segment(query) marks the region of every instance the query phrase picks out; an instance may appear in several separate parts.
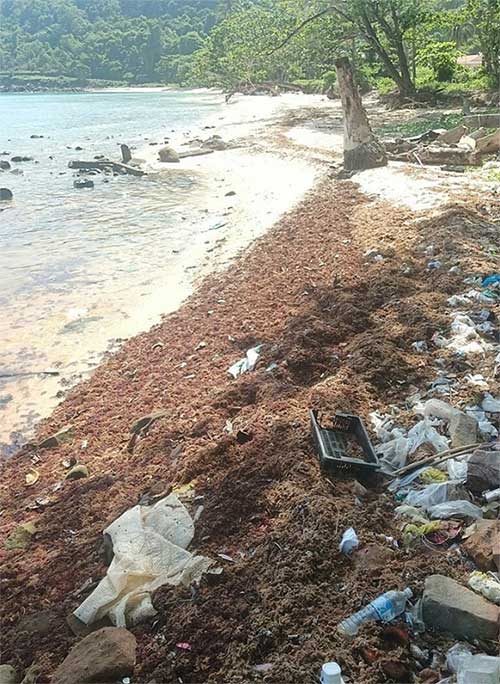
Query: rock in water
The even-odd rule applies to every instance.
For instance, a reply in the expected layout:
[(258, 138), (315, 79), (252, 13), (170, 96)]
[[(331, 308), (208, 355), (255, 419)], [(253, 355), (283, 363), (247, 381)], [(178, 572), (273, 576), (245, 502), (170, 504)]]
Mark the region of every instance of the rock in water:
[(33, 159), (32, 157), (17, 155), (12, 157), (11, 156), (11, 161), (14, 162), (18, 163), (21, 162), (26, 162), (33, 161)]
[(0, 201), (9, 201), (13, 199), (13, 194), (11, 190), (7, 188), (0, 188)]
[(125, 144), (121, 144), (120, 146), (121, 150), (122, 158), (123, 163), (127, 164), (131, 161), (132, 157), (130, 150), (130, 148)]
[(179, 163), (180, 159), (176, 151), (172, 147), (166, 146), (158, 150), (158, 156), (160, 161), (164, 163)]
[(73, 184), (75, 188), (79, 189), (90, 188), (94, 188), (94, 183), (92, 180), (86, 179), (76, 179)]
[(3, 170), (7, 170), (11, 169), (11, 165), (8, 161), (4, 160), (0, 160), (0, 169)]
[(124, 628), (107, 627), (90, 634), (74, 646), (68, 655), (55, 672), (51, 684), (85, 684), (93, 682), (98, 682), (102, 684), (110, 684), (133, 674), (136, 658), (136, 638)]

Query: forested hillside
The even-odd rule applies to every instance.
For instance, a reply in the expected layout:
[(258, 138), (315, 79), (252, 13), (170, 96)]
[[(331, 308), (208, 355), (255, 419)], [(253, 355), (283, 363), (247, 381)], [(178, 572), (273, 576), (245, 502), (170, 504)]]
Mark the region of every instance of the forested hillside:
[(219, 3), (215, 0), (0, 0), (0, 72), (33, 72), (48, 75), (98, 79), (121, 80), (129, 82), (184, 82), (189, 69), (190, 55), (202, 45), (204, 38), (217, 21)]

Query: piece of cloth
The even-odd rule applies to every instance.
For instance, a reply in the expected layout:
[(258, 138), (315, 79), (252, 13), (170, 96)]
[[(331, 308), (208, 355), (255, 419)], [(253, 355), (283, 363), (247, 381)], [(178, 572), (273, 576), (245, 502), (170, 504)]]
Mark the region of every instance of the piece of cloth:
[(108, 615), (114, 625), (123, 626), (136, 623), (156, 614), (151, 601), (151, 593), (164, 584), (189, 586), (193, 582), (199, 581), (202, 575), (213, 562), (208, 558), (194, 555), (186, 550), (194, 535), (194, 524), (187, 510), (174, 493), (151, 506), (135, 506), (125, 512), (103, 531), (109, 536), (113, 545), (114, 556), (106, 575), (88, 598), (74, 611), (74, 615), (85, 624), (90, 624)]

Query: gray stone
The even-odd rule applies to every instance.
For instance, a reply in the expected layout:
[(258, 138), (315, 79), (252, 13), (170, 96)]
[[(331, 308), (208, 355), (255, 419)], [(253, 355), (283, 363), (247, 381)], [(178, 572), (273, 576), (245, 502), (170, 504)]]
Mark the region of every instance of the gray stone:
[(26, 632), (30, 635), (34, 635), (37, 634), (43, 636), (47, 636), (53, 628), (55, 614), (48, 610), (43, 610), (23, 616), (17, 624), (16, 629), (18, 631)]
[(451, 579), (441, 575), (433, 575), (426, 578), (422, 603), (423, 619), (427, 627), (439, 631), (448, 632), (459, 638), (493, 640), (497, 639), (499, 630), (500, 608)]
[(11, 165), (8, 161), (4, 160), (0, 160), (0, 169), (3, 170), (9, 170), (11, 169)]
[(473, 453), (468, 462), (467, 473), (467, 486), (472, 492), (480, 494), (487, 490), (492, 490), (500, 487), (500, 451), (487, 451), (479, 449)]
[(461, 412), (456, 412), (451, 417), (448, 430), (452, 441), (452, 448), (457, 447), (466, 446), (477, 443), (477, 435), (478, 425), (476, 419), (473, 417)]
[(7, 188), (0, 188), (0, 201), (9, 201), (13, 199), (13, 194), (11, 190)]
[(172, 147), (165, 146), (158, 151), (158, 156), (160, 161), (164, 163), (179, 163), (180, 161), (179, 155), (177, 153)]
[(124, 628), (106, 627), (87, 636), (81, 641), (75, 645), (53, 675), (52, 684), (84, 684), (95, 682), (102, 684), (113, 683), (122, 678), (132, 675), (136, 660), (136, 638)]
[(4, 665), (0, 665), (0, 684), (17, 684), (18, 680), (17, 673), (14, 667), (5, 663)]

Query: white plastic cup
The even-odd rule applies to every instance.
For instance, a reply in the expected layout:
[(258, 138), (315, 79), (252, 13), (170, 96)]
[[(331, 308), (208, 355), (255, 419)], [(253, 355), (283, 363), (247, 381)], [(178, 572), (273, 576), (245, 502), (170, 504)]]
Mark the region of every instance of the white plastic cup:
[(344, 684), (341, 676), (341, 669), (339, 665), (335, 662), (326, 663), (322, 666), (321, 679), (321, 684)]

